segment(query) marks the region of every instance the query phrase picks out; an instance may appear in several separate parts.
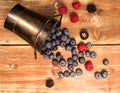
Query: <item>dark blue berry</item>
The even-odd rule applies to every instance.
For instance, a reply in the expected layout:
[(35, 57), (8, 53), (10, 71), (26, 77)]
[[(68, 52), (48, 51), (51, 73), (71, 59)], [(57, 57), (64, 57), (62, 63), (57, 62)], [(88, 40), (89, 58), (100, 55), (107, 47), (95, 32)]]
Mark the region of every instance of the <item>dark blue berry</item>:
[(103, 59), (103, 64), (106, 65), (110, 64), (109, 63), (109, 60), (106, 58)]
[(71, 38), (69, 37), (71, 36), (67, 35), (67, 41), (66, 42), (67, 44), (70, 43)]
[(71, 77), (75, 77), (75, 75), (76, 75), (74, 71), (71, 71), (70, 74)]
[(93, 45), (89, 42), (88, 41), (86, 45), (87, 47), (88, 48), (90, 49), (92, 46)]
[(95, 74), (94, 74), (96, 79), (100, 79), (102, 77), (100, 72), (95, 72)]
[(49, 56), (50, 59), (54, 59), (54, 54), (52, 52)]
[(79, 57), (79, 62), (81, 63), (85, 63), (85, 58), (83, 57)]
[(73, 38), (71, 38), (70, 43), (71, 46), (75, 46), (76, 44), (76, 40)]
[(46, 40), (48, 40), (45, 42), (51, 41), (52, 40), (50, 36), (48, 36)]
[(59, 59), (63, 58), (62, 57), (62, 56), (61, 52), (57, 52), (56, 54), (56, 58)]
[(59, 62), (58, 61), (57, 59), (53, 59), (52, 62), (53, 65), (56, 66), (57, 66)]
[(90, 54), (91, 58), (96, 58), (97, 54), (95, 53), (97, 52), (91, 51), (91, 56)]
[(45, 59), (49, 58), (49, 55), (48, 55), (44, 53), (43, 55), (42, 53), (43, 58)]
[(68, 58), (67, 60), (68, 64), (73, 64), (73, 59), (72, 58)]
[(64, 73), (63, 72), (59, 72), (58, 75), (60, 79), (64, 78)]
[(62, 34), (61, 37), (61, 41), (67, 41), (67, 36)]
[(91, 56), (91, 52), (88, 50), (86, 51), (85, 52), (86, 56), (89, 57)]
[(73, 54), (72, 56), (73, 60), (77, 60), (78, 58), (77, 54)]
[(59, 39), (55, 39), (55, 41), (57, 46), (60, 45), (60, 40)]
[(45, 82), (46, 87), (50, 88), (54, 86), (54, 81), (51, 79), (46, 80), (46, 84)]
[(77, 54), (77, 49), (74, 47), (72, 47), (72, 54)]
[(88, 4), (87, 6), (87, 10), (89, 13), (93, 13), (97, 11), (96, 6), (93, 4)]
[(56, 46), (56, 42), (53, 38), (51, 42), (52, 43), (52, 47)]
[(64, 71), (64, 76), (67, 77), (71, 76), (70, 75), (70, 72), (67, 70)]
[(51, 39), (56, 39), (56, 34), (51, 34)]
[(67, 51), (71, 51), (72, 50), (72, 46), (68, 44), (65, 46), (65, 48)]
[(101, 75), (103, 78), (107, 78), (108, 76), (108, 71), (104, 70), (101, 71)]
[(59, 37), (63, 34), (62, 33), (61, 31), (56, 31), (56, 36)]
[(66, 65), (66, 61), (64, 59), (60, 59), (59, 64), (61, 67), (65, 67)]
[(76, 71), (76, 75), (81, 76), (83, 72), (81, 68), (77, 68)]
[(45, 44), (46, 48), (51, 49), (52, 47), (52, 46), (51, 42), (47, 41)]
[(51, 32), (52, 34), (56, 32), (55, 28), (54, 30), (53, 28)]
[(70, 34), (68, 33), (68, 29), (67, 28), (63, 28), (62, 33), (66, 35)]
[(66, 45), (66, 42), (62, 41), (61, 43), (60, 41), (60, 46), (63, 47), (67, 46)]
[(78, 66), (78, 62), (74, 60), (73, 62), (73, 66)]
[(78, 54), (78, 57), (84, 57), (84, 54), (81, 50)]
[(72, 64), (68, 64), (68, 68), (70, 71), (74, 70), (74, 66)]
[(46, 54), (49, 55), (53, 52), (52, 51), (48, 49), (48, 50), (45, 51)]
[(59, 48), (56, 46), (52, 46), (52, 50), (55, 51)]

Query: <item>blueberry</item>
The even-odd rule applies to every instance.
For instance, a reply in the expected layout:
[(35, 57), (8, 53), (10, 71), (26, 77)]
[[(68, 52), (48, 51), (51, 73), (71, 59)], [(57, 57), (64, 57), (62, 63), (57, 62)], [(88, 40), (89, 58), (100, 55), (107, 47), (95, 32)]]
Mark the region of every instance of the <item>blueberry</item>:
[(60, 79), (64, 78), (64, 73), (63, 72), (59, 72), (58, 75)]
[(48, 49), (48, 50), (45, 51), (46, 54), (49, 55), (53, 52), (52, 51)]
[(52, 46), (51, 42), (47, 41), (45, 44), (46, 48), (51, 49), (52, 47)]
[(51, 39), (56, 39), (56, 34), (51, 34)]
[(56, 58), (59, 59), (63, 58), (62, 57), (62, 56), (61, 52), (57, 52), (56, 54)]
[(45, 45), (41, 48), (41, 53), (43, 54), (47, 49)]
[(89, 42), (88, 41), (86, 45), (87, 47), (88, 48), (90, 49), (92, 46), (93, 45)]
[(50, 59), (54, 59), (54, 54), (52, 52), (49, 56)]
[(90, 54), (91, 58), (96, 58), (97, 54), (95, 53), (97, 52), (91, 51), (91, 56)]
[(65, 48), (67, 51), (71, 51), (72, 50), (72, 46), (68, 44), (65, 46)]
[(50, 41), (52, 40), (50, 36), (48, 36), (46, 40), (48, 40), (45, 42)]
[(80, 63), (84, 63), (85, 62), (85, 58), (84, 57), (80, 57), (79, 60)]
[(109, 63), (109, 60), (106, 58), (103, 59), (103, 64), (106, 65), (110, 64)]
[(68, 29), (67, 28), (63, 28), (62, 33), (66, 35), (70, 34), (68, 33)]
[(73, 61), (73, 66), (78, 66), (78, 62), (77, 61)]
[(93, 13), (97, 11), (96, 6), (93, 4), (88, 4), (87, 6), (87, 10), (89, 13)]
[(78, 54), (78, 57), (84, 57), (84, 54), (81, 50)]
[(49, 58), (49, 55), (48, 55), (44, 53), (43, 55), (42, 53), (43, 58), (45, 59)]
[(70, 43), (71, 46), (75, 46), (76, 44), (76, 40), (73, 38), (71, 38)]
[(53, 28), (51, 32), (52, 34), (56, 32), (55, 28), (54, 30)]
[(52, 46), (52, 47), (56, 46), (56, 42), (53, 38), (51, 42)]
[(55, 66), (57, 66), (59, 62), (58, 61), (57, 59), (52, 59), (52, 64)]
[(68, 64), (73, 64), (73, 59), (72, 58), (68, 58), (67, 60)]
[(77, 49), (74, 47), (72, 47), (72, 54), (77, 54)]
[(61, 37), (61, 41), (67, 41), (67, 36), (62, 34)]
[(50, 88), (54, 86), (54, 81), (51, 79), (46, 80), (46, 84), (45, 82), (46, 87)]
[(56, 46), (52, 46), (52, 50), (55, 51), (59, 48)]
[(59, 39), (55, 39), (55, 41), (57, 46), (60, 45), (60, 40)]
[(67, 44), (70, 43), (71, 38), (69, 37), (71, 36), (67, 35), (67, 39), (66, 42)]
[(86, 56), (89, 57), (91, 56), (91, 52), (88, 50), (86, 51), (85, 52)]
[(62, 33), (61, 31), (56, 31), (56, 36), (59, 37), (63, 34)]
[(59, 64), (61, 67), (65, 67), (66, 65), (66, 61), (64, 59), (60, 59)]
[(71, 77), (75, 77), (75, 75), (76, 75), (74, 71), (71, 71), (70, 74)]
[(67, 46), (66, 45), (66, 42), (62, 41), (61, 43), (60, 41), (60, 46), (63, 47)]
[(70, 71), (74, 70), (74, 66), (72, 64), (68, 64), (68, 68)]
[(95, 74), (94, 74), (96, 79), (100, 79), (102, 77), (100, 72), (95, 72)]
[(70, 72), (67, 70), (64, 71), (64, 76), (67, 77), (71, 76), (70, 75)]
[(72, 56), (73, 60), (77, 60), (78, 58), (77, 54), (73, 54)]
[(101, 75), (103, 78), (107, 78), (108, 76), (108, 71), (104, 70), (101, 71)]
[(81, 68), (77, 68), (76, 71), (76, 75), (81, 76), (83, 72)]

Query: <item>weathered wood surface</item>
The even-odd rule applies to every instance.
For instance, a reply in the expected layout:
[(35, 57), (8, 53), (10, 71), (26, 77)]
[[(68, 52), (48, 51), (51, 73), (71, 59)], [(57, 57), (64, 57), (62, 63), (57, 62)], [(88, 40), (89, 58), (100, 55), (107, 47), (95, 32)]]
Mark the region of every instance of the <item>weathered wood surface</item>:
[[(120, 57), (120, 21), (120, 0), (80, 0), (82, 4), (82, 5), (81, 9), (76, 11), (80, 17), (80, 21), (79, 22), (74, 24), (69, 21), (69, 14), (73, 11), (74, 11), (71, 5), (72, 1), (74, 0), (0, 0), (0, 93), (120, 93), (120, 65), (119, 61)], [(38, 59), (36, 60), (34, 59), (33, 50), (30, 46), (25, 46), (23, 45), (28, 44), (13, 33), (7, 30), (3, 27), (5, 18), (7, 15), (9, 10), (17, 3), (19, 3), (39, 13), (45, 14), (51, 16), (55, 14), (57, 14), (57, 6), (60, 4), (64, 3), (68, 8), (68, 12), (67, 14), (63, 16), (62, 25), (62, 27), (68, 27), (70, 31), (70, 35), (76, 38), (77, 42), (80, 42), (81, 40), (79, 36), (79, 32), (81, 28), (87, 28), (90, 36), (85, 42), (89, 41), (93, 43), (94, 45), (92, 49), (90, 49), (96, 51), (97, 55), (97, 59), (90, 59), (94, 62), (95, 69), (93, 72), (89, 72), (85, 70), (84, 65), (79, 65), (83, 70), (84, 72), (82, 76), (73, 78), (66, 78), (62, 79), (62, 80), (58, 78), (57, 73), (61, 70), (60, 67), (53, 67), (50, 60), (44, 60), (38, 53)], [(106, 79), (100, 79), (98, 80), (94, 78), (94, 72), (102, 70), (103, 69), (105, 69), (109, 71), (109, 77)], [(97, 13), (93, 14), (89, 14), (86, 10), (86, 6), (88, 2), (92, 2), (96, 4), (98, 11)], [(55, 83), (54, 87), (50, 89), (45, 87), (45, 80), (48, 78), (53, 78)], [(108, 66), (104, 66), (102, 63), (102, 59), (104, 58), (106, 57), (110, 60), (110, 64)], [(65, 57), (71, 56), (70, 53), (61, 48), (58, 49), (60, 50)], [(9, 45), (7, 46), (1, 46), (3, 45)], [(65, 68), (61, 69), (64, 70)]]

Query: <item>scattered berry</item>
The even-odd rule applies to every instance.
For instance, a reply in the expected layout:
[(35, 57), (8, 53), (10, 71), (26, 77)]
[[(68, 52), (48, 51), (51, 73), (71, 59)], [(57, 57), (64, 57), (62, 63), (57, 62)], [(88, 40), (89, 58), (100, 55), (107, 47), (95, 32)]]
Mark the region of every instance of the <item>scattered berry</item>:
[(104, 70), (101, 71), (101, 75), (103, 78), (107, 78), (108, 76), (108, 71)]
[(72, 58), (68, 58), (67, 60), (68, 64), (73, 64), (73, 59)]
[(81, 51), (78, 52), (78, 57), (84, 57), (84, 53)]
[(80, 43), (78, 46), (78, 50), (84, 52), (88, 49), (85, 43)]
[(51, 79), (46, 80), (46, 84), (45, 82), (46, 87), (50, 88), (54, 86), (54, 81)]
[(85, 52), (86, 56), (89, 57), (91, 56), (91, 52), (88, 50), (86, 51)]
[(96, 79), (100, 79), (102, 77), (100, 72), (95, 72), (95, 74), (94, 74)]
[(67, 70), (64, 71), (64, 76), (67, 77), (71, 76), (70, 75), (70, 72)]
[(73, 54), (72, 56), (73, 60), (77, 60), (78, 58), (77, 54)]
[(80, 63), (84, 63), (85, 62), (85, 58), (84, 57), (80, 57), (79, 60)]
[(68, 30), (67, 28), (63, 28), (62, 31), (63, 34), (65, 35), (69, 35)]
[(50, 59), (54, 59), (54, 54), (52, 52), (49, 56)]
[(74, 70), (74, 66), (72, 64), (68, 64), (68, 68), (70, 71)]
[(73, 38), (71, 38), (70, 43), (71, 46), (75, 46), (76, 44), (76, 40)]
[(73, 55), (77, 54), (77, 50), (76, 47), (72, 47), (72, 53)]
[(61, 52), (56, 52), (56, 57), (58, 60), (62, 58), (62, 56)]
[(91, 51), (91, 56), (90, 54), (91, 58), (96, 58), (97, 54), (95, 53), (97, 52)]
[(70, 16), (70, 21), (73, 23), (75, 23), (79, 21), (79, 17), (76, 13), (72, 13)]
[(53, 59), (52, 62), (53, 65), (56, 66), (57, 66), (59, 62), (58, 61), (57, 59)]
[(64, 59), (60, 59), (59, 64), (61, 67), (65, 67), (66, 65), (66, 61)]
[(78, 62), (74, 60), (73, 62), (73, 66), (78, 66)]
[(60, 79), (64, 78), (64, 73), (63, 72), (59, 72), (58, 75)]
[(75, 10), (77, 10), (81, 7), (81, 3), (79, 2), (73, 2), (72, 5)]
[(67, 36), (62, 34), (61, 37), (61, 41), (67, 41)]
[(70, 74), (71, 77), (75, 77), (75, 72), (73, 71), (71, 71)]
[(91, 61), (89, 61), (85, 63), (85, 66), (86, 70), (91, 71), (95, 70), (94, 69), (94, 67)]
[(60, 41), (60, 46), (63, 47), (67, 46), (66, 45), (66, 42), (62, 41), (61, 43)]
[(60, 6), (58, 11), (59, 11), (60, 14), (63, 14), (67, 13), (67, 7), (65, 6)]
[(93, 4), (88, 4), (87, 6), (87, 10), (89, 13), (93, 13), (97, 11), (96, 6)]
[(103, 64), (106, 65), (110, 64), (109, 63), (109, 60), (106, 58), (103, 59)]
[(76, 75), (81, 76), (83, 72), (81, 68), (77, 68), (76, 71)]
[(93, 45), (89, 42), (88, 41), (86, 45), (87, 47), (88, 48), (90, 49), (92, 46)]
[(67, 51), (71, 51), (72, 50), (72, 46), (69, 44), (68, 43), (65, 47), (65, 48)]

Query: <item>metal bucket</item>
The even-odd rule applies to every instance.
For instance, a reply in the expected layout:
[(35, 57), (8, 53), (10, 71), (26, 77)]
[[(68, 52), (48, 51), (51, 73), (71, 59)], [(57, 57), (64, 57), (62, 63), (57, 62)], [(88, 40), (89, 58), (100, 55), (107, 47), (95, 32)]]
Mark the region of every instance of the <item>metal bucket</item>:
[(4, 26), (6, 28), (17, 34), (19, 36), (26, 41), (32, 46), (40, 52), (41, 52), (41, 49), (45, 42), (48, 36), (51, 32), (53, 30), (58, 27), (60, 27), (61, 23), (62, 15), (57, 15), (61, 17), (60, 18), (59, 20), (55, 19), (55, 17), (52, 17), (52, 18), (41, 15), (30, 10), (24, 7), (19, 4), (18, 4), (14, 6), (8, 14), (8, 15), (5, 21)]

